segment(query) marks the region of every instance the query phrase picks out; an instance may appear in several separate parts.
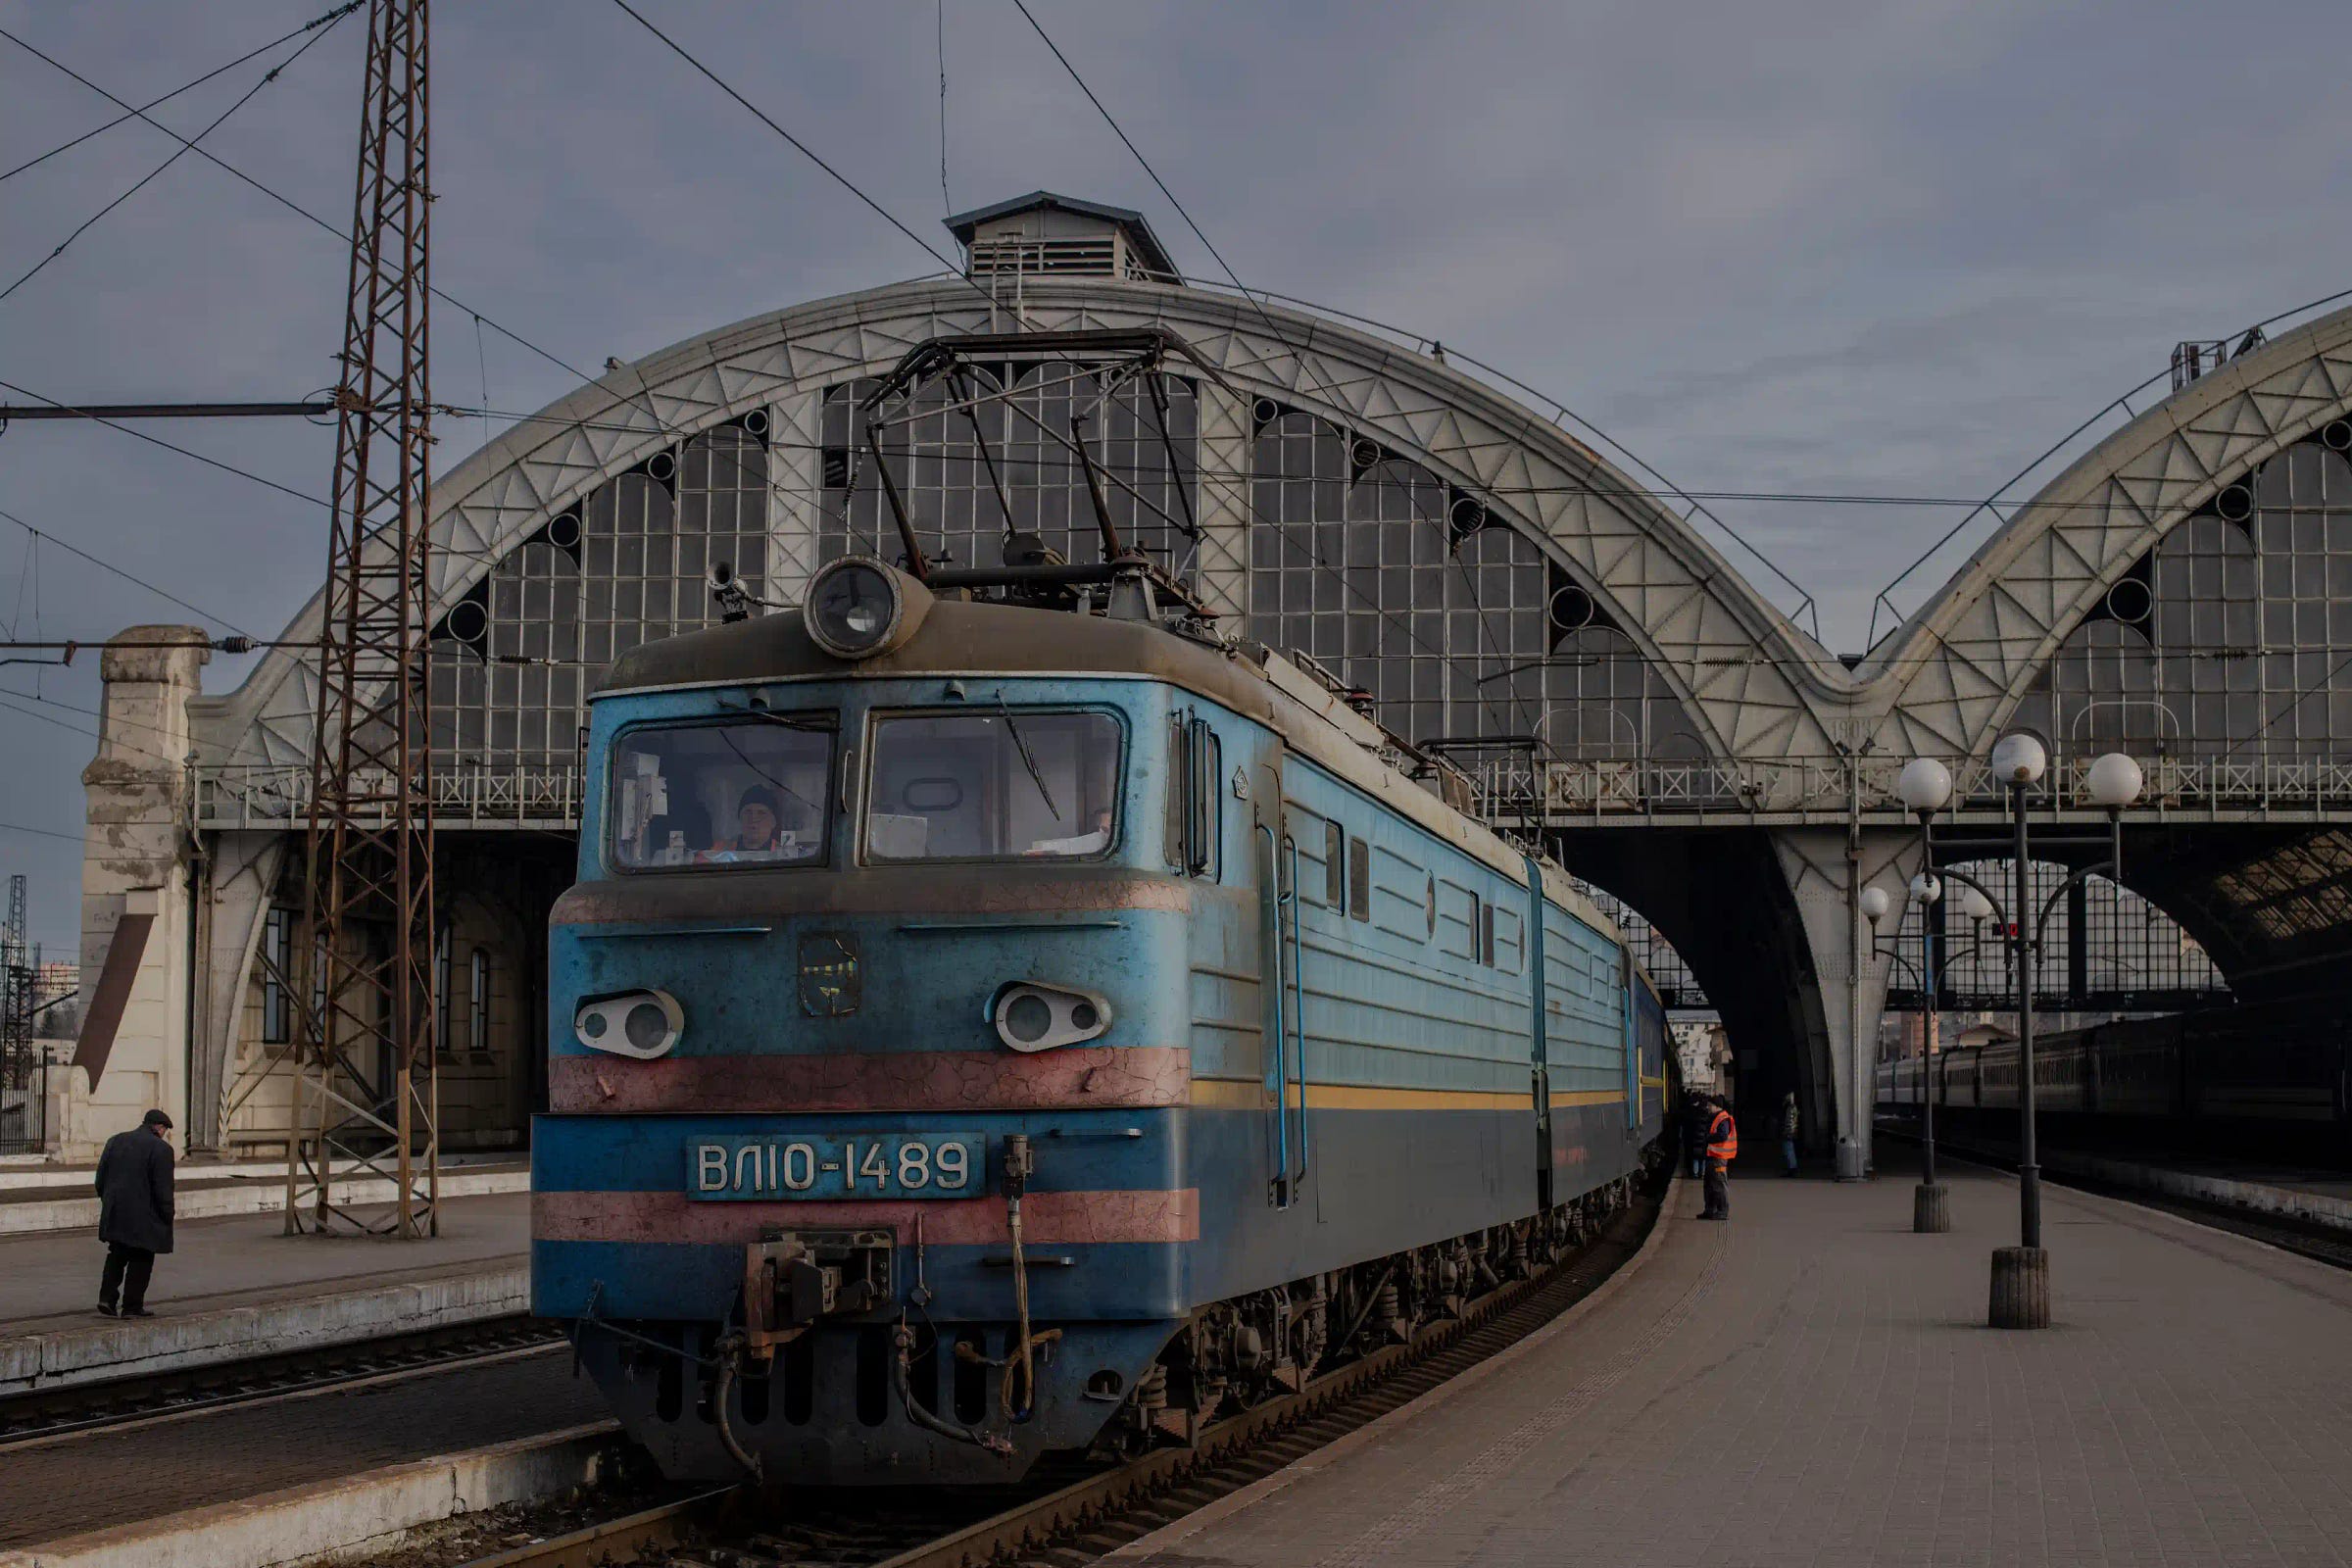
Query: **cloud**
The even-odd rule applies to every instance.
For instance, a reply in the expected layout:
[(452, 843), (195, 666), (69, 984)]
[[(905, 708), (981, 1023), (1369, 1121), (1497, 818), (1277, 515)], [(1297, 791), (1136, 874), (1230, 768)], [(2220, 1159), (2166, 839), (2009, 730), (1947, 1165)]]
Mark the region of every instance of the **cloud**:
[[(1867, 3), (1204, 7), (1031, 3), (1235, 270), (1249, 282), (1392, 320), (1493, 361), (1588, 415), (1689, 487), (1981, 495), (2192, 335), (2212, 335), (2350, 282), (2352, 105), (2339, 87), (2352, 15), (2335, 3)], [(612, 8), (567, 0), (511, 0), (435, 15), (434, 270), (440, 285), (572, 366), (591, 368), (767, 309), (928, 270), (936, 264)], [(1217, 266), (1004, 0), (946, 0), (948, 194), (942, 195), (936, 6), (928, 0), (833, 7), (668, 0), (648, 13), (943, 252), (943, 213), (1043, 186), (1142, 208), (1189, 271), (1215, 277)], [(182, 159), (0, 309), (0, 376), (81, 399), (296, 397), (328, 383), (341, 331), (344, 260), (334, 241), (196, 159)], [(324, 518), (316, 509), (100, 429), (23, 424), (0, 437), (0, 505), (261, 634), (283, 624), (324, 569)], [(320, 0), (69, 8), (0, 0), (0, 23), (127, 97), (162, 92), (324, 9)], [(361, 29), (347, 23), (215, 134), (220, 153), (339, 224), (350, 210)], [(1816, 590), (1833, 645), (1859, 645), (1872, 591), (1951, 519), (1948, 511), (1726, 504), (1717, 510)], [(126, 125), (0, 186), (0, 268), (11, 277), (170, 152), (156, 132)], [(21, 534), (0, 523), (0, 606), (18, 626), (86, 638), (180, 611), (52, 550), (26, 574)], [(444, 308), (434, 318), (437, 394), (525, 412), (567, 390), (565, 371)], [(0, 42), (0, 145), (30, 153), (99, 122), (114, 111), (12, 46)], [(0, 710), (13, 820), (72, 827), (83, 738)], [(188, 425), (158, 433), (314, 494), (325, 491), (331, 434), (276, 423)], [(59, 937), (75, 924), (73, 846), (0, 835), (0, 859), (35, 871), (37, 922)], [(192, 130), (252, 83), (258, 65), (192, 93), (167, 115)], [(41, 694), (95, 708), (88, 659), (39, 677)], [(442, 426), (444, 466), (481, 439), (478, 422)]]

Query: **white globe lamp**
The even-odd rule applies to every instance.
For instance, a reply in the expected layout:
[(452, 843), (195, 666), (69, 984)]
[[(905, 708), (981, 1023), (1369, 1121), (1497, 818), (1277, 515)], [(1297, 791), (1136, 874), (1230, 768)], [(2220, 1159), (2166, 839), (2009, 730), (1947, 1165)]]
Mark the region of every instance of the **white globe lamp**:
[(1929, 873), (1923, 872), (1911, 878), (1909, 889), (1912, 899), (1923, 905), (1932, 905), (1940, 899), (1942, 892), (1940, 880)]
[(2096, 758), (2088, 767), (2085, 779), (2087, 794), (2094, 805), (2111, 811), (2120, 810), (2134, 804), (2140, 795), (2144, 784), (2144, 775), (2138, 763), (2130, 756), (2120, 753), (2107, 753)]
[(1994, 776), (2004, 785), (2024, 787), (2038, 782), (2046, 770), (2047, 755), (2042, 743), (2032, 735), (2019, 732), (2003, 736), (1993, 748), (1989, 763)]
[(1890, 908), (1890, 898), (1885, 888), (1873, 885), (1864, 889), (1860, 895), (1859, 906), (1864, 917), (1875, 927), (1886, 917)]
[(1939, 810), (1949, 802), (1952, 791), (1952, 779), (1949, 769), (1940, 761), (1927, 758), (1916, 758), (1905, 763), (1896, 780), (1895, 792), (1905, 807), (1914, 812), (1924, 815)]

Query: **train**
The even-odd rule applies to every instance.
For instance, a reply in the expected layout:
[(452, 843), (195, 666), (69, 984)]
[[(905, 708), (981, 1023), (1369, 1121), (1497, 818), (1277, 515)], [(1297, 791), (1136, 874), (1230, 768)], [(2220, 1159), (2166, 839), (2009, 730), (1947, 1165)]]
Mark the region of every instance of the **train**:
[(1220, 1412), (1290, 1390), (1320, 1366), (1398, 1341), (1498, 1281), (1527, 1276), (1588, 1238), (1663, 1159), (1671, 1089), (1663, 1006), (1618, 931), (1562, 871), (1475, 821), (1460, 778), (1387, 733), (1324, 674), (1220, 629), (1180, 584), (1135, 558), (1072, 566), (1035, 546), (1002, 572), (844, 556), (814, 575), (801, 605), (642, 646), (617, 661), (592, 697), (577, 877), (551, 913), (549, 1105), (532, 1130), (532, 1294), (624, 1425), (670, 1478), (859, 1485), (1004, 1483), (1050, 1454), (1126, 1452), (1189, 1440)]
[[(2342, 1163), (2352, 1143), (2352, 1020), (2343, 998), (2322, 995), (2111, 1021), (2037, 1038), (2034, 1047), (2035, 1120), (2060, 1142), (2086, 1147), (2132, 1148)], [(1940, 1116), (1998, 1130), (2015, 1120), (2022, 1065), (2016, 1041), (1939, 1050), (1931, 1065), (1916, 1055), (1878, 1064), (1877, 1098), (1882, 1115), (1912, 1118), (1932, 1092)]]

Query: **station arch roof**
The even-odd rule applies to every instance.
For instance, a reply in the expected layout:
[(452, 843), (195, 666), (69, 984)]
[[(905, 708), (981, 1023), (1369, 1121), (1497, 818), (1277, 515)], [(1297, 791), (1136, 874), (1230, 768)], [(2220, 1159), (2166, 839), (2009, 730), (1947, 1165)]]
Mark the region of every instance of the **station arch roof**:
[[(913, 346), (937, 337), (1012, 329), (1162, 327), (1183, 337), (1240, 399), (1240, 430), (1211, 431), (1204, 408), (1202, 438), (1248, 439), (1253, 410), (1307, 416), (1377, 446), (1483, 505), (1580, 585), (1688, 713), (1698, 745), (1711, 758), (1827, 753), (1822, 713), (1840, 703), (1845, 672), (1677, 514), (1589, 446), (1513, 399), (1433, 357), (1314, 314), (1183, 286), (1131, 281), (1030, 278), (997, 302), (961, 278), (902, 283), (766, 314), (679, 343), (610, 372), (517, 422), (433, 485), (435, 617), (446, 614), (499, 564), (604, 484), (757, 410), (798, 409), (804, 445), (817, 442), (808, 396), (884, 372)], [(204, 765), (289, 765), (307, 759), (316, 696), (309, 670), (292, 649), (274, 649), (236, 690), (199, 708)], [(293, 618), (282, 640), (296, 643), (318, 636), (322, 595)]]
[[(2216, 368), (2107, 435), (2019, 508), (1953, 576), (1855, 671), (1864, 707), (1880, 714), (1879, 746), (1896, 756), (1981, 757), (2013, 721), (2067, 641), (2101, 614), (2106, 596), (2180, 530), (2214, 514), (2222, 494), (2352, 414), (2352, 308), (2302, 324)], [(2295, 509), (2352, 513), (2352, 493)], [(2238, 646), (2272, 643), (2270, 628), (2259, 628)], [(2117, 733), (2114, 743), (2160, 738)], [(2352, 744), (2351, 726), (2337, 732)]]
[[(519, 421), (441, 477), (432, 489), (436, 615), (448, 612), (564, 511), (654, 458), (762, 410), (800, 420), (795, 437), (821, 442), (812, 397), (883, 373), (913, 346), (937, 337), (1011, 329), (1162, 327), (1193, 345), (1245, 407), (1200, 407), (1198, 437), (1247, 455), (1254, 406), (1370, 441), (1425, 480), (1473, 497), (1589, 593), (1601, 612), (1589, 639), (1636, 658), (1655, 691), (1686, 716), (1690, 750), (1715, 763), (1826, 760), (1860, 749), (1881, 757), (1980, 758), (2004, 726), (2032, 714), (2034, 690), (2113, 588), (2235, 482), (2352, 413), (2352, 309), (2307, 322), (2207, 373), (2105, 437), (2022, 507), (1933, 598), (1852, 670), (1823, 650), (1653, 491), (1527, 405), (1431, 355), (1312, 312), (1189, 286), (1101, 278), (1028, 278), (991, 298), (962, 278), (901, 283), (768, 313), (684, 341), (610, 371)], [(296, 651), (274, 649), (235, 691), (202, 700), (198, 712), (204, 765), (289, 766), (307, 760), (316, 687)], [(322, 599), (314, 597), (283, 633), (289, 643), (316, 637)], [(770, 484), (768, 527), (792, 499)]]

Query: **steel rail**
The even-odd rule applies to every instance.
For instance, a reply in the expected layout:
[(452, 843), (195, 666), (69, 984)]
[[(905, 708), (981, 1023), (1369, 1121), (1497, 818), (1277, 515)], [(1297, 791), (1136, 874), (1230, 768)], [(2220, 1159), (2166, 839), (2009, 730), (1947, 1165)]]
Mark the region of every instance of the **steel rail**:
[[(2045, 1166), (2040, 1174), (2045, 1185), (2067, 1188), (2164, 1213), (2262, 1243), (2333, 1267), (2352, 1271), (2352, 1236), (2323, 1223), (2243, 1208), (2215, 1200), (2203, 1200), (2142, 1189), (2093, 1176)], [(1938, 1132), (1938, 1149), (1947, 1157), (2015, 1175), (2017, 1163), (2015, 1148), (1957, 1142)], [(1878, 1131), (1907, 1143), (1917, 1142), (1916, 1133), (1882, 1123)], [(2059, 1150), (2061, 1157), (2073, 1151)]]
[(275, 1352), (204, 1365), (0, 1396), (0, 1453), (65, 1437), (289, 1397), (398, 1377), (422, 1376), (505, 1356), (553, 1348), (564, 1339), (558, 1326), (518, 1313), (308, 1349)]

